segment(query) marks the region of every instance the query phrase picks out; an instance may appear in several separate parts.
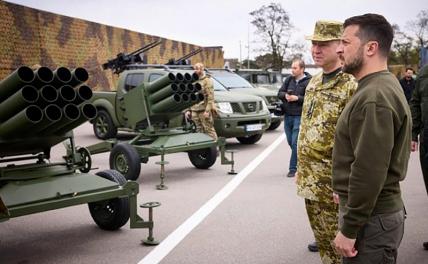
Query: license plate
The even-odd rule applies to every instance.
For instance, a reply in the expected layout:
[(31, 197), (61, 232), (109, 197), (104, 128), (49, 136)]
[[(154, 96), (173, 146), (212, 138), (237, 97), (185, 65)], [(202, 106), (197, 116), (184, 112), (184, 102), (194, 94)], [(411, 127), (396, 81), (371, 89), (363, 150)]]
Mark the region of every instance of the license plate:
[(263, 125), (261, 124), (252, 124), (250, 125), (246, 125), (245, 128), (246, 131), (257, 131), (262, 130)]

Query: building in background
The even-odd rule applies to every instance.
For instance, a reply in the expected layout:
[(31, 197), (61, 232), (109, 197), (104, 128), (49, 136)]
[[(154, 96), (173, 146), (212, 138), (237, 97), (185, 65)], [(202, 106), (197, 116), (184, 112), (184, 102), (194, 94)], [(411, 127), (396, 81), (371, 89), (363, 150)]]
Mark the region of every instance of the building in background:
[[(89, 71), (90, 77), (88, 85), (97, 90), (108, 90), (112, 87), (116, 87), (115, 83), (117, 79), (111, 72), (102, 70), (101, 65), (109, 59), (115, 58), (118, 53), (123, 52), (129, 53), (151, 42), (161, 39), (162, 44), (148, 51), (144, 58), (148, 63), (157, 64), (165, 64), (172, 58), (178, 58), (201, 47), (196, 45), (146, 34), (66, 16), (56, 14), (14, 4), (0, 1), (0, 78), (3, 78), (22, 65), (33, 65), (37, 64), (49, 67), (53, 69), (59, 66), (74, 67), (80, 66), (85, 68)], [(204, 47), (202, 52), (194, 56), (190, 60), (203, 62), (207, 67), (221, 68), (224, 64), (223, 50), (221, 46), (214, 47)]]

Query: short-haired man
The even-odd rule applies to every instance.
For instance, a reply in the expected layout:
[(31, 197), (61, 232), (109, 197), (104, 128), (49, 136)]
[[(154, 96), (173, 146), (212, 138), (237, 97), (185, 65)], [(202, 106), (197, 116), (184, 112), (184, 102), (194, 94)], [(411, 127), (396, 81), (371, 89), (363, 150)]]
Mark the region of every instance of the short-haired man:
[(412, 95), (412, 93), (415, 87), (415, 81), (413, 78), (414, 71), (411, 67), (406, 68), (406, 69), (404, 77), (400, 80), (400, 84), (402, 88), (406, 98), (408, 102), (410, 102)]
[(185, 111), (186, 118), (191, 118), (195, 124), (198, 132), (205, 133), (212, 137), (215, 141), (218, 138), (214, 127), (214, 121), (213, 116), (216, 112), (215, 104), (214, 99), (214, 93), (213, 82), (210, 76), (205, 73), (205, 66), (201, 63), (196, 63), (194, 66), (195, 73), (197, 74), (199, 78), (198, 83), (200, 83), (202, 88), (201, 92), (204, 96), (204, 100), (194, 105), (190, 109), (190, 111)]
[(306, 87), (309, 82), (311, 75), (305, 72), (305, 62), (299, 58), (293, 60), (291, 66), (291, 71), (292, 75), (287, 78), (278, 92), (278, 98), (284, 103), (281, 105), (284, 115), (284, 129), (288, 144), (291, 148), (292, 152), (290, 157), (288, 177), (294, 177), (297, 170), (297, 142), (299, 131), (302, 109)]
[(331, 183), (332, 177), (332, 152), (336, 123), (343, 109), (356, 89), (357, 85), (352, 75), (341, 72), (342, 64), (336, 51), (342, 31), (342, 23), (333, 21), (317, 21), (313, 36), (308, 37), (312, 42), (312, 56), (316, 65), (322, 68), (322, 72), (313, 76), (306, 88), (305, 99), (303, 105), (300, 130), (298, 140), (298, 152), (297, 193), (304, 198), (307, 212), (323, 263), (340, 263), (340, 257), (331, 244), (337, 230), (338, 206), (332, 200), (333, 191)]
[(333, 156), (333, 188), (336, 194), (335, 198), (339, 205), (339, 231), (334, 241), (336, 249), (343, 257), (343, 263), (396, 263), (397, 251), (403, 237), (405, 212), (399, 182), (405, 178), (410, 154), (411, 136), (411, 115), (408, 104), (397, 79), (387, 69), (387, 60), (393, 38), (393, 28), (383, 16), (375, 14), (367, 14), (348, 18), (344, 24), (344, 32), (337, 52), (343, 59), (343, 71), (350, 73), (358, 80), (358, 89), (341, 114), (336, 128)]

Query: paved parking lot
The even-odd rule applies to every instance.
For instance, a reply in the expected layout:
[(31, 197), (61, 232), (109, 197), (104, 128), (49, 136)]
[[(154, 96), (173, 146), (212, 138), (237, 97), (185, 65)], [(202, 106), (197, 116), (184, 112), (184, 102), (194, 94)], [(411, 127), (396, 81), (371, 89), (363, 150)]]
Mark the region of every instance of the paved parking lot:
[[(294, 180), (286, 177), (290, 151), (283, 138), (282, 128), (275, 131), (267, 132), (258, 144), (243, 146), (233, 139), (228, 139), (228, 148), (237, 150), (236, 159), (236, 170), (241, 173), (235, 176), (228, 175), (229, 166), (223, 166), (218, 162), (208, 170), (198, 170), (194, 168), (184, 153), (165, 156), (170, 163), (166, 168), (168, 190), (160, 191), (154, 188), (159, 182), (159, 165), (154, 164), (161, 159), (153, 156), (147, 164), (143, 164), (139, 181), (140, 185), (139, 204), (149, 201), (159, 201), (163, 205), (154, 210), (155, 228), (155, 238), (165, 243), (155, 247), (140, 246), (140, 240), (147, 236), (147, 229), (130, 229), (128, 224), (118, 231), (110, 232), (100, 230), (92, 220), (86, 205), (79, 206), (17, 218), (0, 224), (0, 263), (139, 263), (155, 263), (160, 259), (162, 263), (320, 263), (318, 255), (307, 251), (307, 243), (313, 240), (302, 199), (296, 196)], [(428, 216), (428, 198), (425, 191), (416, 153), (411, 155), (407, 178), (403, 183), (404, 197), (408, 214), (403, 242), (399, 252), (399, 263), (428, 263), (428, 251), (422, 250), (421, 243), (428, 238), (426, 223)], [(75, 131), (77, 145), (85, 146), (96, 142), (90, 124), (84, 124)], [(93, 166), (102, 169), (108, 169), (108, 154), (93, 155)], [(62, 145), (54, 149), (55, 157), (62, 156)], [(139, 208), (139, 214), (146, 218), (148, 212)], [(259, 159), (264, 158), (258, 165), (254, 165)], [(268, 147), (276, 143), (277, 147)], [(201, 208), (207, 211), (201, 214)], [(228, 189), (232, 184), (235, 189)], [(182, 228), (185, 222), (187, 229)], [(236, 177), (241, 177), (239, 182)]]

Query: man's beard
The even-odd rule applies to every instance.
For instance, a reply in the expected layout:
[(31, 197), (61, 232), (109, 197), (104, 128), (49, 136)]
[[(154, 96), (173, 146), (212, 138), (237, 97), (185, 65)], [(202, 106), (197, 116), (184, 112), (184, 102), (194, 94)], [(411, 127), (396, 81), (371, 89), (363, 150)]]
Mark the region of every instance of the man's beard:
[(357, 52), (356, 57), (351, 62), (347, 63), (343, 60), (344, 64), (342, 70), (343, 72), (348, 73), (354, 75), (359, 72), (363, 66), (363, 51), (362, 47), (360, 47)]

